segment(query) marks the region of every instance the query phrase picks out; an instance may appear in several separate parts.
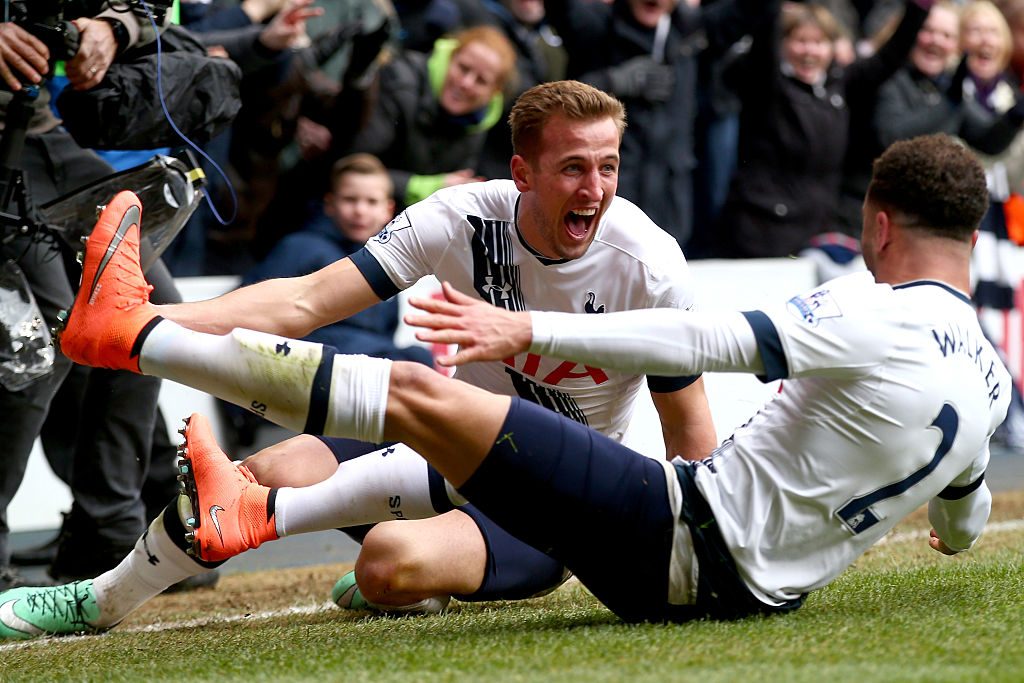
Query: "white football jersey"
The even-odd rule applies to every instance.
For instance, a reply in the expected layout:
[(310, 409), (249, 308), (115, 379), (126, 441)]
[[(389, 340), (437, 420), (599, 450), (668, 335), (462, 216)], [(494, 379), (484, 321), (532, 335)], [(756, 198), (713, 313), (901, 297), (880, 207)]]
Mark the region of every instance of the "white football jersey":
[[(524, 240), (515, 221), (520, 193), (509, 179), (446, 188), (403, 211), (366, 244), (366, 250), (376, 261), (396, 291), (405, 289), (429, 273), (449, 282), (457, 289), (509, 310), (548, 310), (579, 313), (597, 313), (659, 307), (690, 309), (695, 298), (690, 273), (678, 244), (629, 201), (615, 197), (601, 221), (592, 244), (581, 259), (557, 260), (538, 255)], [(457, 378), (495, 393), (521, 396), (620, 440), (628, 427), (637, 393), (643, 386), (644, 375), (617, 372), (526, 352), (502, 363), (474, 363), (458, 368)], [(375, 291), (381, 293), (381, 281), (360, 265)]]
[(988, 440), (1005, 415), (1011, 395), (1011, 378), (979, 326), (976, 312), (965, 295), (935, 280), (892, 286), (875, 283), (870, 273), (860, 273), (833, 280), (777, 309), (745, 314), (756, 336), (767, 380), (784, 378), (780, 393), (697, 469), (696, 480), (709, 503), (741, 573), (754, 592), (769, 602), (788, 600), (829, 583), (902, 518), (950, 486), (977, 485), (988, 463)]

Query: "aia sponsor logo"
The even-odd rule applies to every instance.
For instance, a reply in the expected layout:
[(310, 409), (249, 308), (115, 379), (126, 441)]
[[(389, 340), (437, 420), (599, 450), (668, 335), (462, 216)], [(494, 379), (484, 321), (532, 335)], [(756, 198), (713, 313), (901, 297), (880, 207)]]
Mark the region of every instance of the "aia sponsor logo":
[(570, 361), (564, 361), (549, 371), (542, 370), (541, 366), (542, 356), (532, 353), (528, 353), (523, 356), (523, 362), (521, 367), (516, 366), (516, 357), (505, 359), (504, 364), (514, 369), (522, 374), (547, 385), (557, 386), (569, 380), (577, 380), (589, 377), (596, 386), (608, 382), (608, 376), (604, 370)]

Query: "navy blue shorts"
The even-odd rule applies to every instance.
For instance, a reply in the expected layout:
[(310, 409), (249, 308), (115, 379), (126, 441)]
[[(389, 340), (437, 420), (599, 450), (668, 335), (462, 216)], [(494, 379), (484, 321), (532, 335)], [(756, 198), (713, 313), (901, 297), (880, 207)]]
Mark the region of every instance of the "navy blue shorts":
[(669, 605), (668, 600), (668, 573), (675, 523), (668, 498), (666, 472), (662, 464), (637, 453), (587, 427), (515, 397), (494, 447), (459, 492), (515, 537), (563, 562), (602, 603), (627, 621), (682, 621), (700, 617), (735, 618), (751, 614), (795, 609), (800, 601), (775, 609), (751, 595), (739, 574), (702, 495), (685, 475), (679, 477), (684, 499), (681, 517), (693, 530), (696, 522), (707, 530), (691, 534), (700, 569), (697, 605)]
[(637, 453), (591, 429), (531, 403), (514, 398), (494, 448), (459, 491), (499, 525), (519, 539), (564, 563), (601, 602), (626, 621), (667, 619), (668, 570), (675, 522), (667, 495), (666, 472), (661, 464)]
[(697, 612), (692, 616), (708, 616), (718, 619), (735, 619), (757, 614), (769, 614), (793, 611), (802, 605), (803, 597), (775, 607), (764, 603), (751, 593), (742, 579), (718, 527), (717, 522), (710, 507), (698, 488), (695, 479), (695, 471), (703, 464), (696, 462), (675, 463), (675, 468), (682, 493), (680, 519), (688, 525), (699, 569), (696, 606), (677, 606), (675, 619), (684, 616), (687, 610)]
[(484, 578), (480, 588), (472, 594), (454, 596), (462, 601), (514, 600), (528, 598), (551, 591), (564, 581), (566, 569), (561, 562), (518, 539), (503, 529), (472, 504), (457, 507), (476, 523), (485, 541), (487, 554)]
[[(431, 467), (432, 489), (438, 488), (436, 508), (439, 513), (452, 509), (457, 509), (468, 515), (478, 527), (484, 540), (487, 552), (484, 578), (480, 588), (472, 594), (454, 596), (464, 601), (513, 600), (527, 598), (554, 589), (563, 581), (565, 569), (560, 562), (512, 536), (471, 504), (453, 508), (443, 489), (443, 478)], [(330, 449), (339, 463), (379, 450), (390, 444), (374, 444), (341, 438), (319, 437)], [(357, 541), (361, 543), (373, 525), (362, 525), (341, 530)]]

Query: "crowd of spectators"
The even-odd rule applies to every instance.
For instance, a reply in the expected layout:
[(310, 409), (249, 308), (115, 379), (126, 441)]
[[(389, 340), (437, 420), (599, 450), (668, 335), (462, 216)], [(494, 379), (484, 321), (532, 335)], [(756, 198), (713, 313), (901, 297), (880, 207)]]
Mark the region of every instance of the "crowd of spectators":
[[(619, 194), (637, 204), (680, 243), (688, 257), (783, 257), (800, 253), (821, 233), (844, 233), (856, 239), (860, 228), (860, 202), (873, 158), (892, 141), (938, 130), (953, 133), (984, 157), (993, 177), (994, 199), (1016, 195), (1021, 142), (1014, 143), (1024, 117), (1018, 81), (1024, 58), (1024, 1), (1006, 0), (999, 7), (983, 0), (955, 4), (944, 0), (836, 0), (797, 3), (769, 0), (348, 0), (321, 4), (324, 11), (273, 43), (259, 40), (244, 72), (242, 112), (229, 132), (210, 142), (207, 149), (225, 166), (238, 197), (238, 218), (225, 227), (201, 211), (166, 260), (176, 275), (247, 273), (286, 235), (322, 215), (332, 164), (348, 154), (363, 152), (378, 156), (390, 171), (398, 210), (443, 186), (508, 176), (509, 145), (505, 115), (518, 93), (546, 79), (577, 78), (614, 94), (626, 103), (629, 123), (622, 147)], [(226, 29), (267, 33), (297, 3), (291, 0), (195, 0), (182, 3), (182, 22), (214, 46)], [(225, 185), (215, 184), (218, 205), (230, 204)]]

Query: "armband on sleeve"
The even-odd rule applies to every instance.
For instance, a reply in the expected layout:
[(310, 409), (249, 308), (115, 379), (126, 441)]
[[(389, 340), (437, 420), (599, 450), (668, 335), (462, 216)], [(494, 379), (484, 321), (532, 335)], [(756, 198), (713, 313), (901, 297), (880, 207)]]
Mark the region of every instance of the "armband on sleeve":
[(984, 481), (984, 472), (971, 483), (965, 486), (948, 486), (937, 494), (939, 498), (949, 501), (959, 500), (970, 494), (980, 487)]

